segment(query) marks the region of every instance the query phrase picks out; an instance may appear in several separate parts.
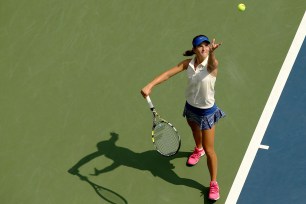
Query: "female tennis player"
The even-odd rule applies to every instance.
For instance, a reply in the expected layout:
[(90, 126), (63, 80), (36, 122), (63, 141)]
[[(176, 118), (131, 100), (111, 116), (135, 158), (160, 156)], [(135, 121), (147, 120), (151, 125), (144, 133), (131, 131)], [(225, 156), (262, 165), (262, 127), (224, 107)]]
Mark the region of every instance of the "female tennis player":
[(214, 149), (215, 125), (219, 119), (225, 116), (225, 114), (222, 110), (218, 108), (215, 102), (215, 83), (218, 71), (218, 61), (215, 56), (215, 50), (220, 47), (221, 43), (216, 43), (214, 38), (211, 43), (207, 36), (203, 35), (198, 35), (192, 39), (193, 49), (185, 51), (184, 56), (191, 56), (195, 55), (195, 57), (184, 60), (172, 68), (158, 76), (144, 87), (141, 91), (141, 94), (145, 97), (151, 93), (153, 87), (167, 80), (171, 77), (183, 71), (186, 71), (188, 80), (186, 91), (186, 102), (183, 114), (192, 131), (195, 143), (195, 148), (193, 152), (188, 158), (187, 163), (190, 166), (195, 165), (206, 152), (207, 164), (211, 177), (210, 188), (208, 197), (212, 200), (218, 200), (220, 196), (219, 193), (219, 187), (217, 181), (217, 156)]

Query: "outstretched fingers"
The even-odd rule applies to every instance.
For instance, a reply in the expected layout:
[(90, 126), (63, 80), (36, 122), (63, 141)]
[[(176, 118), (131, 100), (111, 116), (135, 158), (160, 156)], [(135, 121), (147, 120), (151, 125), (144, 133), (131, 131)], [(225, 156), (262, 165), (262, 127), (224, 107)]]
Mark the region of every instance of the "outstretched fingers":
[(222, 43), (215, 43), (215, 37), (212, 41), (212, 43), (210, 45), (210, 51), (212, 52), (219, 47)]

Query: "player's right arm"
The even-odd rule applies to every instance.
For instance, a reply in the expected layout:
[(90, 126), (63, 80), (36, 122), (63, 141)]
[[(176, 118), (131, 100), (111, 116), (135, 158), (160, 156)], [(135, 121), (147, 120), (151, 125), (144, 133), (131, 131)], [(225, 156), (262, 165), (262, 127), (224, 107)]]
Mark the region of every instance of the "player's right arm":
[(149, 94), (150, 94), (154, 86), (155, 86), (167, 80), (173, 76), (187, 69), (188, 65), (191, 60), (192, 59), (187, 59), (181, 62), (177, 65), (168, 70), (156, 77), (149, 83), (146, 86), (142, 88), (141, 93), (145, 99)]

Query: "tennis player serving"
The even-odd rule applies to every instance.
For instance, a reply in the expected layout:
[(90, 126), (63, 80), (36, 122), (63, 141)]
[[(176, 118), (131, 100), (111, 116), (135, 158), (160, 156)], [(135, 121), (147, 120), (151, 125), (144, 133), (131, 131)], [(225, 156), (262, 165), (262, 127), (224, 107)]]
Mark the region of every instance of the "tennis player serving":
[(215, 55), (215, 51), (220, 47), (221, 43), (216, 43), (214, 38), (211, 43), (207, 36), (203, 35), (198, 35), (192, 39), (192, 49), (185, 51), (184, 56), (195, 56), (192, 58), (184, 60), (177, 65), (161, 74), (155, 78), (140, 91), (144, 98), (150, 95), (153, 87), (167, 80), (173, 76), (183, 71), (186, 71), (188, 81), (186, 91), (186, 103), (184, 108), (183, 115), (191, 129), (195, 143), (195, 147), (194, 150), (187, 160), (187, 165), (192, 166), (198, 163), (201, 157), (206, 153), (208, 169), (211, 177), (210, 188), (208, 197), (212, 200), (217, 200), (220, 198), (219, 191), (219, 187), (217, 181), (217, 156), (214, 149), (215, 125), (219, 119), (225, 116), (225, 113), (215, 104), (215, 83), (218, 71), (218, 61)]

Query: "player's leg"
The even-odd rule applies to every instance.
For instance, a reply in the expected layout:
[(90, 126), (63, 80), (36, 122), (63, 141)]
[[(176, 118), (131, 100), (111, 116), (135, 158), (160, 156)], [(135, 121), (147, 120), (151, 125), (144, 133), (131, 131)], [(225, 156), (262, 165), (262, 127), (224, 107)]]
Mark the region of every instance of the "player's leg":
[(202, 137), (203, 147), (206, 153), (207, 159), (207, 165), (211, 176), (211, 180), (214, 181), (216, 180), (217, 176), (217, 156), (214, 149), (214, 143), (215, 131), (215, 127), (214, 125), (211, 129), (203, 130), (202, 131), (203, 139)]
[(207, 159), (207, 164), (210, 174), (211, 178), (210, 187), (209, 197), (210, 199), (215, 200), (219, 199), (219, 187), (217, 181), (217, 157), (216, 153), (214, 149), (215, 125), (211, 129), (203, 130), (202, 131), (203, 139), (202, 137), (203, 147), (206, 153)]
[(192, 131), (193, 136), (195, 143), (196, 146), (193, 152), (189, 157), (187, 161), (187, 164), (191, 166), (195, 165), (199, 160), (205, 153), (205, 152), (202, 145), (203, 144), (202, 139), (202, 131), (201, 131), (199, 126), (196, 122), (188, 120), (187, 121)]
[(202, 133), (199, 126), (196, 122), (187, 120), (189, 126), (190, 126), (193, 136), (195, 143), (197, 148), (200, 149), (202, 148)]

